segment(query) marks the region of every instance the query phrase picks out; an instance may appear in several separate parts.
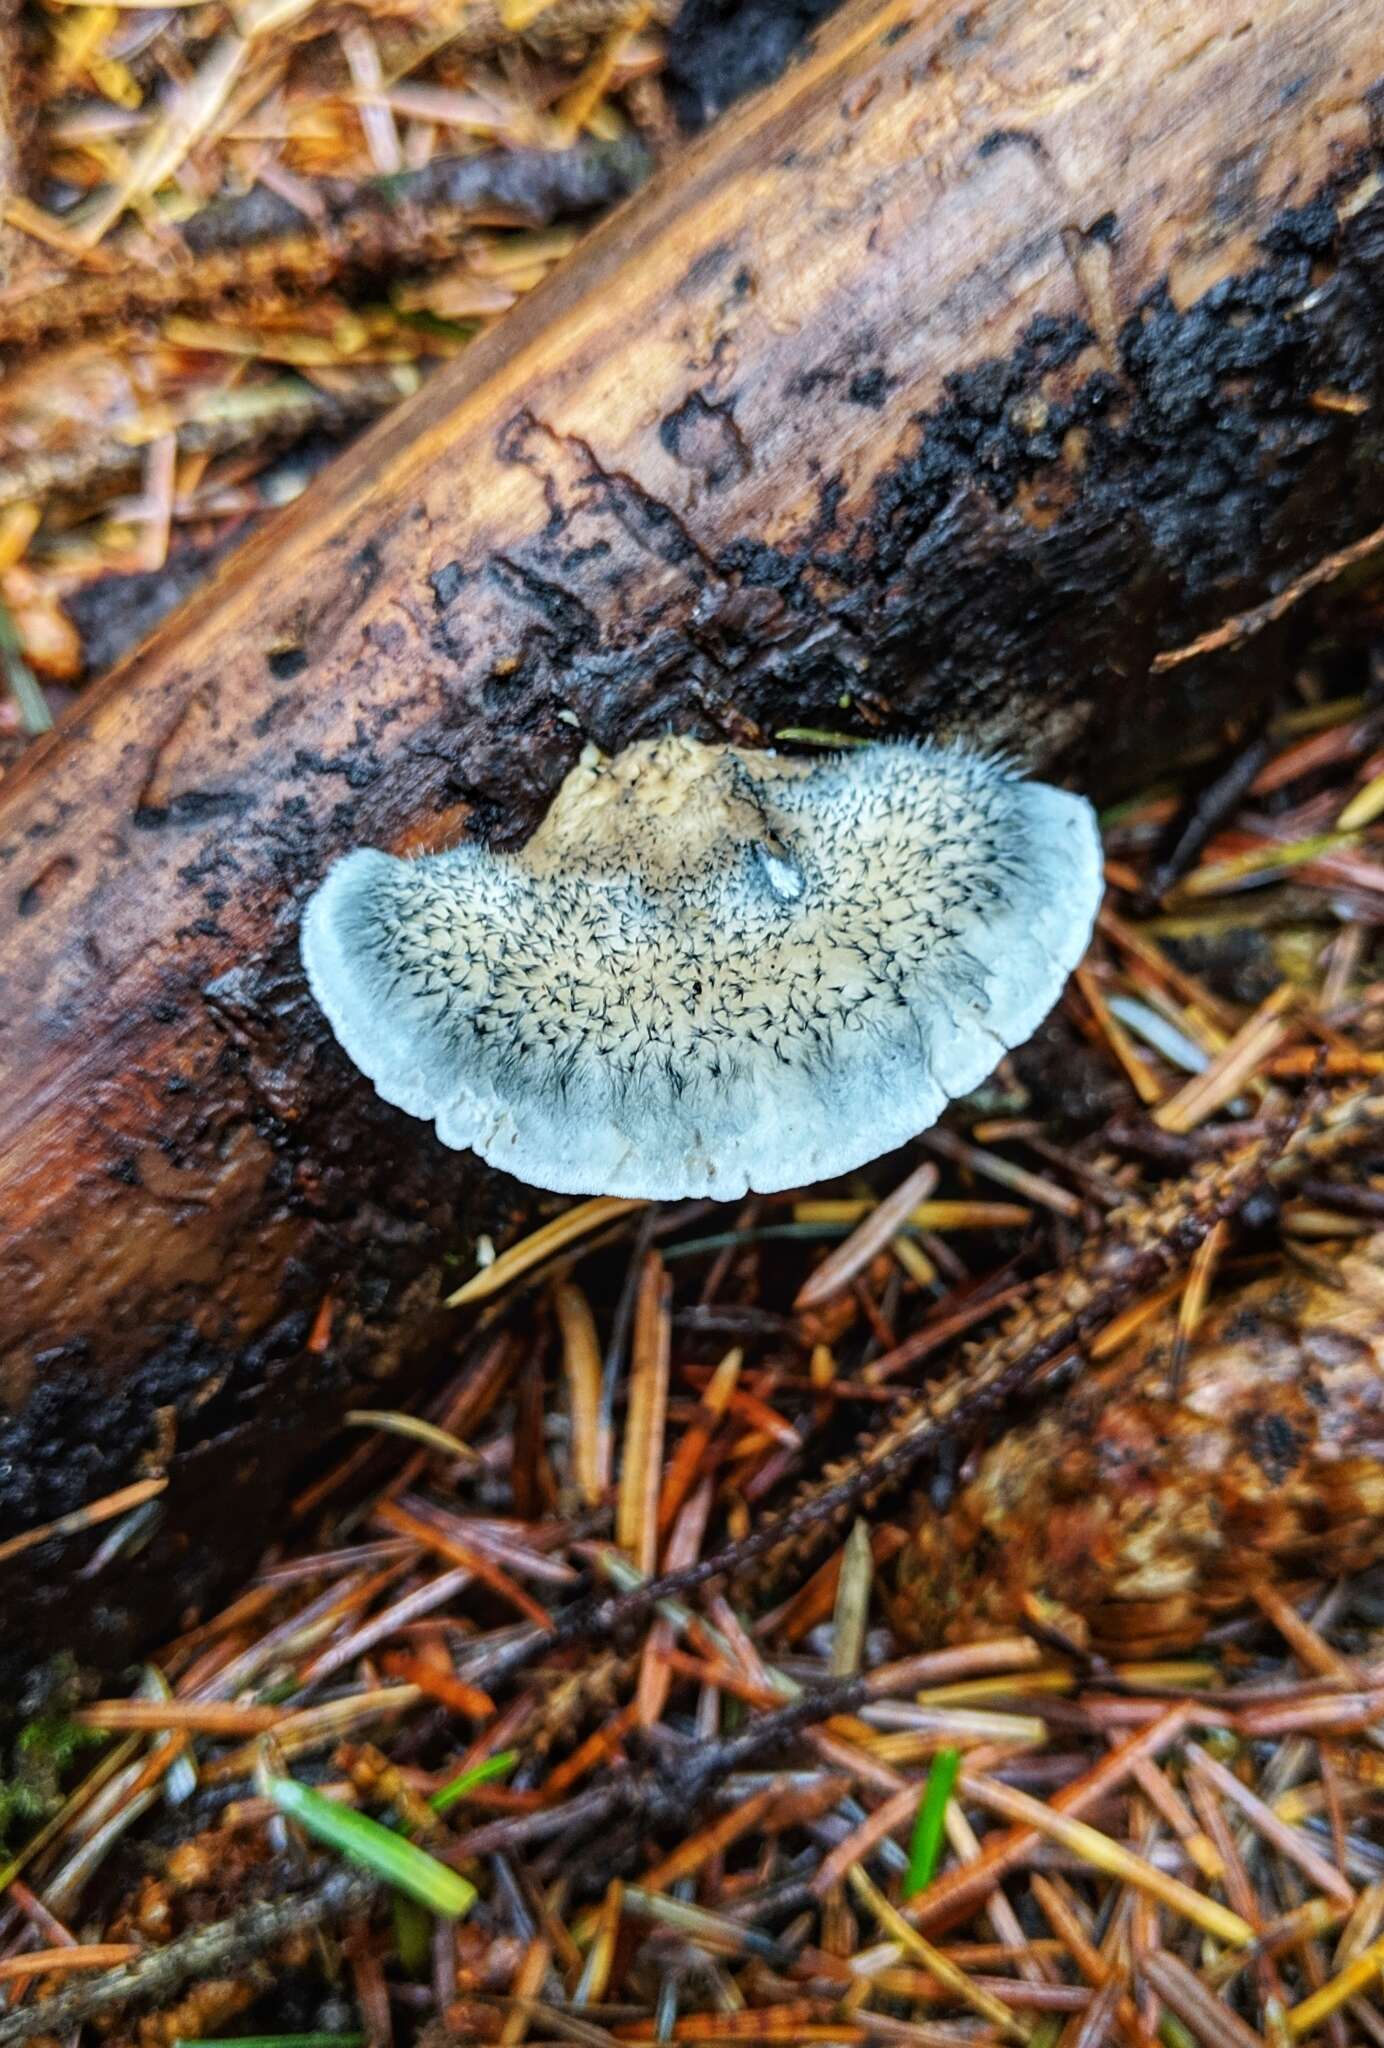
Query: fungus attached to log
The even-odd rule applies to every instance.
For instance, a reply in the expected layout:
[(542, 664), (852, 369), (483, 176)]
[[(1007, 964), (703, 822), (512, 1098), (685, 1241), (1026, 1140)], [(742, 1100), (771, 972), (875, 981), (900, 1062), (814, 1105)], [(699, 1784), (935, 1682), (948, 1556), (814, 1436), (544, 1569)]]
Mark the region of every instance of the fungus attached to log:
[(637, 744), (610, 760), (588, 748), (529, 844), (515, 856), (472, 845), (413, 861), (361, 849), (337, 864), (308, 905), (302, 951), (312, 990), (343, 1046), (388, 1102), (436, 1124), (440, 1138), (551, 1190), (669, 1199), (773, 1190), (841, 1173), (915, 1136), (1038, 1026), (1085, 947), (1100, 894), (1100, 847), (1090, 807), (1079, 797), (1015, 777), (1002, 762), (963, 746), (881, 744), (812, 762), (675, 738)]

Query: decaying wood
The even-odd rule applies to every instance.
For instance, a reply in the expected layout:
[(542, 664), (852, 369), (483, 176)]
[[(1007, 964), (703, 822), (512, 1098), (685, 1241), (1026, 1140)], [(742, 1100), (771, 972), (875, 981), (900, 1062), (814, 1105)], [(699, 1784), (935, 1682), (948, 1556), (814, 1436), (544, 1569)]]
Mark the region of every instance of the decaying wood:
[(886, 731), (965, 728), (1047, 763), (1151, 751), (1155, 730), (1209, 707), (1209, 673), (1193, 661), (1151, 686), (1154, 659), (1255, 605), (1384, 518), (1380, 432), (1384, 203), (1372, 109), (1384, 55), (1367, 11), (1338, 0), (1273, 0), (1255, 13), (1188, 0), (1161, 10), (1156, 37), (1138, 0), (1107, 7), (853, 5), (778, 87), (727, 120), (594, 236), (549, 286), (380, 426), (80, 710), (0, 794), (0, 849), (10, 914), (0, 945), (6, 1084), (0, 1096), (0, 1393), (5, 1405), (3, 1537), (172, 1464), (157, 1531), (69, 1591), (91, 1536), (28, 1553), (2, 1589), (8, 1647), (21, 1662), (58, 1641), (106, 1660), (198, 1598), (256, 1544), (284, 1476), (367, 1374), (383, 1379), (443, 1339), (439, 1260), (502, 1219), (515, 1192), (376, 1100), (327, 1039), (297, 968), (297, 916), (326, 861), (351, 844), (433, 845), (468, 829), (511, 841), (529, 830), (586, 737), (610, 748), (669, 725), (753, 741), (800, 724)]
[(1243, 1603), (1248, 1587), (1363, 1570), (1384, 1555), (1384, 1240), (1374, 1234), (1312, 1272), (1279, 1271), (1226, 1293), (1182, 1362), (1178, 1360), (1176, 1303), (1146, 1325), (1112, 1365), (1084, 1379), (1069, 1398), (991, 1446), (951, 1510), (925, 1518), (899, 1559), (899, 1622), (925, 1644), (1011, 1630), (1035, 1616), (1102, 1653), (1127, 1658), (1156, 1657), (1202, 1642), (1210, 1626)]

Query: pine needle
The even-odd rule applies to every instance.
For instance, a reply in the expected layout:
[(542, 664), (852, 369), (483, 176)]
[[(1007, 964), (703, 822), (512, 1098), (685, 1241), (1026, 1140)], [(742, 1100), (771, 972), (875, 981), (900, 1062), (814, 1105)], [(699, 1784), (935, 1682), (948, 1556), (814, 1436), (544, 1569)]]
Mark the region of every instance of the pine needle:
[(263, 1780), (263, 1790), (276, 1806), (317, 1840), (441, 1917), (455, 1920), (468, 1913), (476, 1897), (475, 1888), (467, 1880), (406, 1839), (367, 1816), (345, 1808), (295, 1779), (270, 1775)]
[(445, 1299), (448, 1308), (466, 1305), (498, 1293), (535, 1267), (622, 1216), (647, 1206), (643, 1201), (624, 1198), (600, 1197), (575, 1206), (505, 1251)]
[(944, 1832), (946, 1813), (960, 1769), (961, 1755), (958, 1749), (948, 1748), (936, 1752), (918, 1809), (910, 1845), (908, 1868), (903, 1882), (903, 1897), (908, 1899), (923, 1891), (932, 1880)]

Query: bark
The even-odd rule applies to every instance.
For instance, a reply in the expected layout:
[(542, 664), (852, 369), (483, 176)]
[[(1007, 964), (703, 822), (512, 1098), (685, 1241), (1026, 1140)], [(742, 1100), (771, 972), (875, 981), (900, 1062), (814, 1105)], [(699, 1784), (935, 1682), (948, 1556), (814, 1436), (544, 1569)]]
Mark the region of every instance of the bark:
[(366, 437), (42, 745), (0, 794), (0, 1009), (8, 1067), (0, 1101), (1, 1536), (42, 1524), (173, 1459), (158, 1530), (141, 1552), (74, 1580), (103, 1531), (22, 1553), (0, 1571), (6, 1645), (19, 1663), (62, 1643), (106, 1662), (201, 1598), (263, 1539), (289, 1471), (367, 1375), (387, 1377), (457, 1331), (438, 1310), (440, 1257), (502, 1219), (518, 1192), (379, 1102), (338, 1053), (305, 995), (296, 952), (300, 905), (330, 859), (352, 844), (433, 845), (465, 829), (513, 842), (530, 830), (587, 736), (610, 749), (669, 726), (752, 741), (800, 724), (898, 732), (966, 728), (1048, 764), (1144, 761), (1216, 701), (1204, 664), (1155, 670), (1155, 660), (1265, 598), (1383, 521), (1384, 198), (1378, 173), (1384, 37), (1352, 0), (1267, 0), (1251, 17), (1225, 0), (1079, 3), (853, 4), (777, 87), (731, 115), (597, 232), (551, 284)]

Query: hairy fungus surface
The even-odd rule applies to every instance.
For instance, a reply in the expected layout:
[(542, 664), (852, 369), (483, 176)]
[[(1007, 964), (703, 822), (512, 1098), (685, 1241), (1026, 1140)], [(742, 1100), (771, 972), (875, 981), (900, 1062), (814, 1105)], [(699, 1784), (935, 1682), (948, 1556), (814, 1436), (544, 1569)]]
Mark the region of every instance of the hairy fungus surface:
[(1094, 816), (1082, 798), (1016, 777), (1004, 764), (961, 745), (889, 743), (810, 761), (669, 737), (605, 758), (588, 748), (529, 844), (513, 856), (473, 845), (414, 860), (359, 849), (335, 865), (307, 907), (302, 953), (312, 989), (340, 1042), (388, 1102), (435, 1123), (440, 1137), (546, 1189), (667, 1199), (775, 1190), (847, 1171), (916, 1135), (1040, 1023), (1085, 947), (1099, 898), (1101, 866)]

